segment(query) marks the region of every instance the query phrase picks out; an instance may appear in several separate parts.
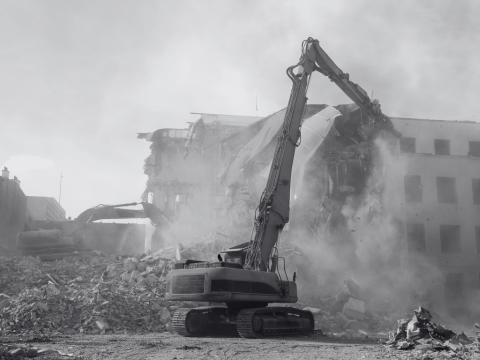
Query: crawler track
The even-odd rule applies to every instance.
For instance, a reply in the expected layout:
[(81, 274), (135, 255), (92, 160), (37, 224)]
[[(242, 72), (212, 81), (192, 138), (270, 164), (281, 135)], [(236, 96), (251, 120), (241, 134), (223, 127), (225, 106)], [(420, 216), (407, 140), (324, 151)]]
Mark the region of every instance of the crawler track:
[(191, 309), (182, 308), (178, 308), (174, 313), (172, 317), (172, 323), (174, 331), (180, 335), (184, 336), (188, 336), (190, 335), (186, 329), (185, 325), (185, 321), (188, 313)]
[(214, 316), (214, 311), (226, 311), (226, 307), (208, 306), (207, 307), (189, 308), (180, 308), (176, 310), (172, 318), (172, 323), (174, 331), (183, 336), (203, 336), (210, 332), (216, 325), (220, 324), (218, 317)]
[(313, 333), (314, 327), (314, 321), (313, 316), (309, 311), (305, 311), (289, 307), (267, 307), (244, 309), (240, 310), (235, 318), (235, 323), (225, 320), (228, 316), (228, 311), (226, 307), (199, 307), (201, 308), (187, 309), (183, 308), (177, 309), (172, 318), (173, 330), (180, 335), (200, 337), (212, 332), (220, 326), (231, 326), (236, 325), (236, 330), (239, 336), (245, 338), (256, 338), (282, 336), (288, 336)]
[(314, 321), (313, 316), (310, 312), (288, 307), (268, 307), (264, 308), (245, 309), (240, 311), (236, 320), (238, 334), (242, 337), (247, 338), (256, 338), (278, 336), (283, 336), (313, 333), (314, 327)]

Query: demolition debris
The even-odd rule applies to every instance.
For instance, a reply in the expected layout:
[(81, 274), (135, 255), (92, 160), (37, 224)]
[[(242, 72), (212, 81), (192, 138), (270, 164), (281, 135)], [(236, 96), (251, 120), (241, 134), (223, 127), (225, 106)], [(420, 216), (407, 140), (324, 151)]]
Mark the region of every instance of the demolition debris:
[(446, 351), (453, 355), (457, 354), (460, 355), (477, 352), (479, 351), (479, 345), (478, 338), (469, 337), (463, 332), (457, 334), (443, 325), (437, 324), (432, 321), (432, 314), (426, 309), (419, 307), (414, 313), (412, 319), (399, 319), (396, 331), (390, 332), (390, 339), (386, 344), (393, 348), (404, 350), (413, 350), (413, 349), (432, 354), (437, 351)]
[(175, 303), (164, 301), (165, 285), (165, 275), (171, 269), (173, 249), (159, 251), (153, 254), (140, 256), (118, 255), (107, 256), (100, 252), (84, 253), (74, 261), (64, 259), (53, 262), (44, 262), (32, 257), (17, 257), (1, 258), (0, 264), (0, 336), (13, 335), (78, 334), (96, 334), (134, 332), (160, 332), (172, 330), (171, 315), (179, 306), (186, 307), (199, 305), (191, 304)]

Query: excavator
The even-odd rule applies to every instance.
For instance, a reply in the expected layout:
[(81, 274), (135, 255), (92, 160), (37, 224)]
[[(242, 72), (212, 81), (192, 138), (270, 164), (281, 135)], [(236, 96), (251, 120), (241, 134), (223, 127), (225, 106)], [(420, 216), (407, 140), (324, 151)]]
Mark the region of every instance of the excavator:
[(375, 132), (384, 131), (396, 132), (389, 118), (382, 113), (378, 101), (372, 101), (366, 91), (349, 79), (349, 74), (343, 72), (330, 58), (320, 46), (319, 41), (309, 38), (302, 42), (302, 49), (300, 61), (286, 70), (287, 74), (293, 84), (283, 124), (280, 130), (266, 186), (262, 194), (254, 219), (254, 230), (250, 241), (227, 250), (223, 259), (220, 254), (217, 262), (186, 260), (177, 262), (167, 276), (167, 287), (166, 300), (206, 302), (217, 305), (193, 308), (178, 308), (172, 318), (173, 328), (179, 334), (185, 336), (202, 336), (221, 325), (234, 326), (241, 337), (254, 338), (300, 334), (308, 334), (314, 332), (314, 321), (312, 312), (286, 306), (268, 306), (273, 303), (294, 303), (298, 300), (295, 274), (289, 279), (282, 263), (276, 245), (281, 231), (289, 221), (290, 190), (292, 166), (296, 149), (301, 139), (301, 128), (307, 100), (307, 91), (312, 73), (317, 71), (326, 76), (340, 88), (370, 119)]
[[(88, 251), (83, 244), (83, 235), (89, 224), (97, 220), (114, 219), (149, 218), (154, 225), (158, 225), (162, 220), (162, 216), (171, 222), (171, 219), (159, 209), (152, 204), (144, 202), (138, 203), (130, 203), (114, 205), (99, 205), (86, 210), (79, 215), (74, 221), (53, 221), (48, 224), (53, 229), (37, 229), (20, 232), (17, 236), (17, 250), (21, 250), (24, 256), (28, 255), (53, 258), (61, 257), (69, 253), (76, 252)], [(129, 209), (123, 208), (130, 206), (140, 205), (141, 203), (143, 210)]]

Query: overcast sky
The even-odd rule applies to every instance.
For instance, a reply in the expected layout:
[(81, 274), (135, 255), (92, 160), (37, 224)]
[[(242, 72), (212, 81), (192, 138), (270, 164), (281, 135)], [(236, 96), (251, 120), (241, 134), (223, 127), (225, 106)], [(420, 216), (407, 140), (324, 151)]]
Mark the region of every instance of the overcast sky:
[[(265, 116), (286, 106), (291, 86), (284, 70), (299, 59), (301, 41), (313, 36), (341, 69), (350, 74), (350, 78), (380, 100), (384, 114), (396, 117), (478, 121), (480, 112), (480, 1), (444, 0), (426, 1), (352, 0), (348, 1), (212, 0), (183, 1), (113, 0), (0, 0), (0, 165), (5, 165), (19, 178), (25, 195), (58, 197), (61, 171), (63, 175), (61, 204), (72, 218), (91, 206), (139, 201), (146, 179), (142, 169), (143, 161), (149, 154), (149, 142), (136, 139), (136, 132), (149, 132), (164, 127), (184, 128), (187, 122), (197, 118), (189, 112), (201, 112), (255, 116), (255, 94), (258, 93), (258, 115)], [(332, 105), (351, 102), (342, 92), (326, 79), (317, 73), (310, 84), (309, 103), (326, 103)]]

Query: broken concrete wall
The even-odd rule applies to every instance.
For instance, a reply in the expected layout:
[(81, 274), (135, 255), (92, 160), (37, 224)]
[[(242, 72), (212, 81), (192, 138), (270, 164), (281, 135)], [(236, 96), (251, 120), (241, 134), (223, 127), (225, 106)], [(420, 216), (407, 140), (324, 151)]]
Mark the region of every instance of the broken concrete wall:
[(221, 142), (225, 139), (235, 137), (243, 127), (241, 122), (251, 123), (259, 118), (241, 117), (215, 116), (208, 114), (200, 118), (187, 129), (180, 130), (172, 129), (161, 129), (149, 134), (139, 134), (139, 137), (152, 142), (151, 149), (151, 154), (145, 161), (144, 171), (148, 178), (146, 189), (142, 197), (146, 201), (148, 194), (152, 194), (153, 204), (165, 212), (175, 221), (176, 225), (165, 223), (153, 235), (151, 243), (152, 250), (169, 243), (184, 242), (198, 234), (223, 224), (222, 212), (225, 199), (225, 186), (217, 183), (217, 175), (222, 169), (225, 162), (233, 156), (229, 148), (225, 148)]

